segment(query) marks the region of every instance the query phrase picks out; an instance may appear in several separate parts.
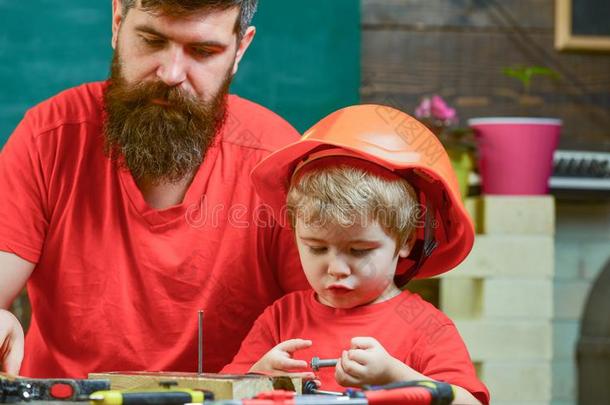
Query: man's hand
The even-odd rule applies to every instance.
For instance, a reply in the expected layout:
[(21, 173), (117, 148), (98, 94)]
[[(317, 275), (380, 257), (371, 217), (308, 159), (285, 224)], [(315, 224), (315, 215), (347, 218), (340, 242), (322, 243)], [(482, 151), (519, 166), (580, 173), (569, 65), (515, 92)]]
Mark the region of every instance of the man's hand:
[(409, 367), (399, 360), (391, 356), (377, 340), (371, 337), (356, 337), (351, 340), (351, 349), (343, 351), (341, 358), (337, 364), (335, 370), (335, 377), (337, 382), (343, 386), (350, 387), (360, 387), (363, 385), (384, 385), (399, 380), (395, 377)]
[(6, 310), (0, 309), (0, 370), (9, 374), (18, 375), (23, 357), (24, 351), (24, 335), (23, 330), (18, 320), (13, 314)]
[(271, 374), (284, 374), (289, 373), (293, 376), (307, 379), (311, 379), (315, 377), (313, 372), (303, 372), (293, 373), (289, 370), (308, 368), (307, 362), (303, 360), (297, 360), (292, 358), (292, 354), (296, 351), (310, 347), (312, 344), (312, 340), (296, 339), (291, 339), (280, 343), (268, 352), (256, 363), (251, 367), (250, 372), (255, 372)]

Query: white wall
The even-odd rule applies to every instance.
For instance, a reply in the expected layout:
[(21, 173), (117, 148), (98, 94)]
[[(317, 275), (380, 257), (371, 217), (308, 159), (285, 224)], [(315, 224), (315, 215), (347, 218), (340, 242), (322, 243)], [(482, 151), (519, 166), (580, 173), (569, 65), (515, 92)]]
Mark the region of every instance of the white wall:
[(577, 401), (577, 382), (578, 378), (575, 352), (580, 330), (580, 320), (590, 290), (596, 277), (610, 258), (610, 201), (598, 202), (569, 202), (558, 200), (556, 204), (555, 268), (554, 289), (552, 391), (553, 405), (575, 405)]

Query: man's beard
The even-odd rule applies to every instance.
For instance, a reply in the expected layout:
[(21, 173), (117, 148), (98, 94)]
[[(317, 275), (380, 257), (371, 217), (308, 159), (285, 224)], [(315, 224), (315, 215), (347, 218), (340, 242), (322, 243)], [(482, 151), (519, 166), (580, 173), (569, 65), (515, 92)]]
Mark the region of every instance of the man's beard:
[[(171, 87), (160, 81), (127, 84), (122, 74), (117, 50), (113, 57), (110, 82), (104, 94), (106, 115), (105, 128), (105, 153), (115, 161), (128, 168), (136, 181), (142, 180), (154, 184), (179, 182), (196, 171), (202, 162), (206, 152), (212, 144), (226, 117), (227, 96), (232, 77), (229, 70), (218, 92), (210, 101), (204, 102), (178, 87)], [(156, 104), (155, 100), (164, 105)]]

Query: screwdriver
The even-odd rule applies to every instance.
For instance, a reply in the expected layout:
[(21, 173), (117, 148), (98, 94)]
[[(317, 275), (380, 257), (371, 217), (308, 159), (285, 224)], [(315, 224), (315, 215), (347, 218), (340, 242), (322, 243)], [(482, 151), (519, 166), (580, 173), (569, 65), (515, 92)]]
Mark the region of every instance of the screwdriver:
[(170, 405), (182, 405), (188, 403), (197, 403), (202, 404), (206, 400), (212, 400), (214, 395), (210, 392), (188, 389), (179, 389), (131, 391), (110, 390), (93, 392), (89, 397), (91, 405), (134, 405), (138, 404), (143, 405), (163, 404)]

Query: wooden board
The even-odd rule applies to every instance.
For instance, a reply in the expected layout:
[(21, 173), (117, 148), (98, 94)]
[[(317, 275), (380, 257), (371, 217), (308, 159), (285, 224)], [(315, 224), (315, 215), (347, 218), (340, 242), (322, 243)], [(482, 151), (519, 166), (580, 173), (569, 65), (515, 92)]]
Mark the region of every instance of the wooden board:
[[(497, 28), (494, 18), (497, 7), (492, 1), (448, 0), (362, 0), (362, 23), (365, 28), (369, 26), (392, 26), (398, 28), (419, 28), (424, 29), (431, 26), (473, 28)], [(553, 0), (496, 0), (503, 8), (518, 16), (520, 25), (528, 29), (552, 29), (553, 23)]]
[[(553, 3), (549, 0), (532, 0), (497, 2), (508, 15), (521, 26), (521, 33), (511, 27), (508, 20), (500, 18), (497, 6), (485, 3), (474, 3), (457, 0), (445, 1), (387, 0), (363, 0), (363, 9), (361, 102), (388, 104), (412, 113), (423, 95), (440, 94), (457, 110), (464, 126), (468, 118), (480, 116), (544, 116), (561, 118), (564, 122), (559, 146), (564, 149), (603, 150), (610, 148), (610, 75), (610, 56), (597, 54), (559, 54), (553, 50)], [(503, 67), (516, 65), (545, 65), (560, 70), (561, 78), (555, 81), (547, 78), (536, 78), (526, 95), (518, 81), (502, 74)]]
[(176, 387), (207, 390), (213, 392), (216, 400), (221, 400), (251, 398), (259, 393), (276, 389), (292, 390), (300, 394), (302, 386), (302, 379), (289, 376), (236, 375), (206, 373), (202, 374), (192, 373), (158, 372), (112, 372), (108, 373), (90, 373), (88, 377), (97, 379), (101, 378), (110, 379), (112, 390), (127, 390), (156, 389), (160, 387), (159, 382), (172, 381), (177, 383)]

